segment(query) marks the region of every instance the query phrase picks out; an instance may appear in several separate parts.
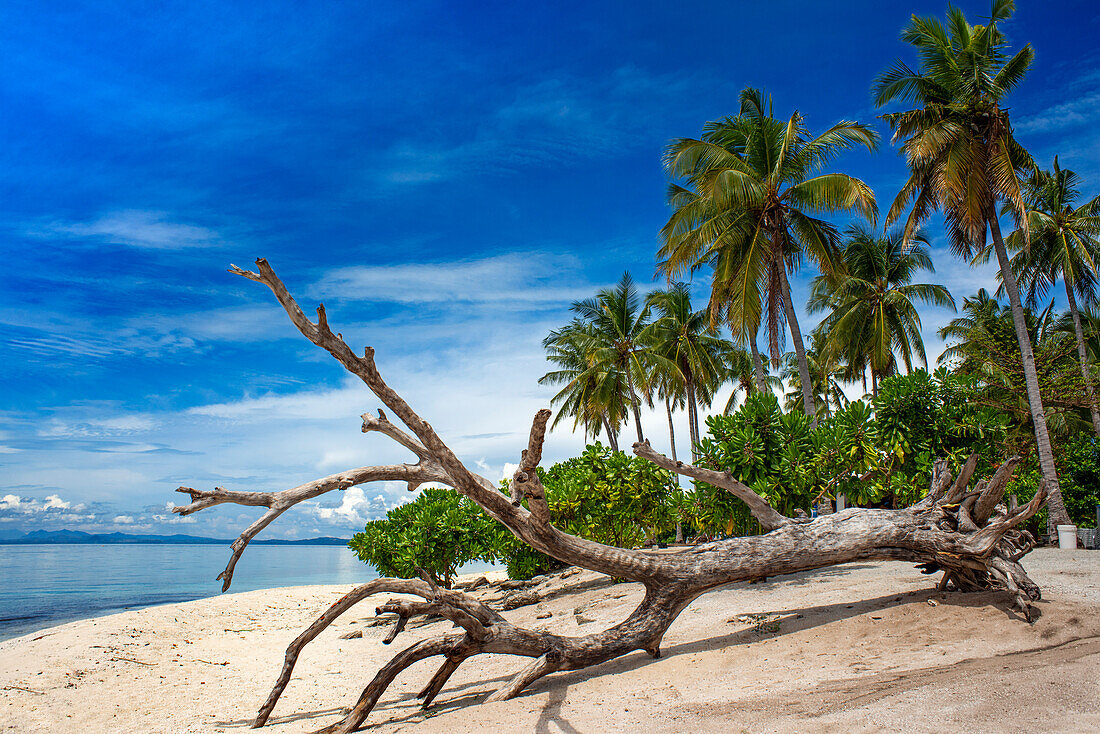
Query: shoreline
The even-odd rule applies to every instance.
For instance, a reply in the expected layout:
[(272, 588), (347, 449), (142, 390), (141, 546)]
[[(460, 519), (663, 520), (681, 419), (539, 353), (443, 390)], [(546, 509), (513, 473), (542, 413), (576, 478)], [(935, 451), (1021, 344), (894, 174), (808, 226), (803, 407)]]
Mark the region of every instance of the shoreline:
[[(902, 562), (857, 563), (774, 579), (762, 584), (732, 584), (697, 599), (670, 629), (661, 660), (636, 652), (588, 671), (554, 674), (512, 701), (481, 705), (484, 696), (525, 663), (515, 657), (488, 655), (460, 668), (426, 715), (414, 696), (436, 667), (425, 661), (399, 677), (367, 722), (374, 732), (579, 731), (728, 731), (731, 720), (749, 731), (1077, 731), (1100, 725), (1100, 689), (1094, 675), (1100, 660), (1100, 552), (1040, 549), (1024, 560), (1044, 591), (1041, 619), (1030, 626), (1011, 611), (1011, 597), (998, 593), (936, 593), (934, 580)], [(0, 718), (13, 733), (47, 730), (202, 732), (243, 732), (271, 688), (288, 642), (353, 584), (255, 590), (129, 611), (68, 623), (0, 643)], [(307, 732), (333, 722), (392, 654), (424, 637), (449, 631), (450, 623), (411, 624), (392, 647), (380, 644), (390, 626), (371, 626), (375, 605), (385, 601), (385, 593), (354, 608), (307, 647), (265, 732)], [(519, 624), (577, 636), (595, 632), (619, 621), (642, 594), (636, 584), (584, 584), (590, 571), (563, 580), (564, 593), (504, 614)]]
[[(0, 588), (0, 641), (35, 634), (51, 627), (117, 613), (221, 596), (221, 582), (215, 580), (230, 555), (229, 548), (212, 544), (120, 544), (49, 544), (16, 544), (0, 546), (0, 567), (5, 568), (5, 588)], [(262, 544), (244, 554), (233, 586), (226, 594), (293, 586), (362, 583), (378, 576), (372, 568), (358, 560), (347, 547), (322, 544), (294, 546)], [(491, 570), (474, 563), (472, 571)]]
[[(0, 637), (0, 653), (5, 643), (16, 643), (20, 641), (33, 641), (54, 633), (61, 628), (84, 622), (90, 622), (112, 616), (168, 607), (181, 607), (185, 605), (217, 598), (221, 599), (250, 594), (261, 594), (265, 592), (308, 593), (316, 591), (324, 593), (329, 591), (343, 595), (363, 582), (357, 583), (325, 584), (308, 584), (236, 591), (231, 590), (224, 592), (217, 591), (207, 596), (146, 604), (139, 604), (118, 608), (105, 609), (100, 612), (65, 620), (12, 637)], [(475, 572), (455, 575), (456, 583), (469, 582), (483, 576), (491, 581), (506, 579), (506, 573), (502, 569), (483, 572)]]

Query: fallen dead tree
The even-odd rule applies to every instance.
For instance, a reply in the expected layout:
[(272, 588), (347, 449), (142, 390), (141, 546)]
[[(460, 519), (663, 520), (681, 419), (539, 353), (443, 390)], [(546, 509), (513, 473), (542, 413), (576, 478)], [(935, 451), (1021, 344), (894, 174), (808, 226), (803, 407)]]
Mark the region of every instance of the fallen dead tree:
[(278, 680), (252, 725), (264, 726), (289, 681), (301, 650), (345, 611), (373, 594), (384, 592), (414, 595), (423, 601), (388, 602), (377, 613), (396, 613), (397, 622), (384, 642), (391, 643), (413, 616), (438, 615), (454, 622), (455, 632), (423, 640), (399, 652), (379, 671), (344, 718), (320, 732), (357, 731), (397, 674), (419, 660), (439, 656), (442, 665), (418, 695), (427, 707), (463, 662), (483, 652), (529, 657), (532, 661), (486, 699), (511, 699), (539, 678), (554, 672), (587, 668), (640, 649), (659, 658), (663, 635), (682, 610), (701, 594), (725, 584), (799, 572), (859, 560), (915, 561), (925, 573), (944, 571), (940, 584), (968, 591), (1001, 586), (1012, 593), (1023, 617), (1031, 622), (1040, 591), (1018, 562), (1036, 543), (1020, 525), (1041, 508), (1047, 494), (1042, 487), (1029, 504), (1010, 510), (999, 502), (1017, 459), (1008, 459), (989, 480), (971, 485), (977, 457), (971, 457), (954, 480), (942, 462), (936, 464), (928, 495), (914, 506), (900, 510), (852, 509), (814, 519), (786, 517), (730, 475), (668, 459), (646, 443), (634, 444), (633, 453), (665, 468), (722, 488), (744, 501), (766, 534), (711, 542), (675, 553), (615, 548), (567, 534), (553, 526), (538, 473), (549, 410), (537, 412), (508, 497), (493, 482), (470, 471), (427, 423), (380, 377), (369, 346), (360, 357), (329, 326), (323, 305), (318, 307), (316, 322), (308, 319), (265, 259), (259, 259), (256, 273), (234, 267), (230, 271), (268, 286), (302, 334), (359, 377), (404, 426), (391, 422), (383, 411), (363, 416), (362, 431), (383, 433), (418, 457), (416, 463), (360, 467), (277, 493), (180, 488), (192, 501), (173, 510), (184, 516), (224, 502), (268, 508), (232, 545), (232, 555), (220, 578), (228, 590), (236, 562), (252, 538), (291, 506), (325, 493), (372, 481), (406, 481), (411, 490), (427, 482), (443, 483), (473, 500), (524, 543), (563, 562), (643, 584), (646, 592), (640, 605), (623, 621), (603, 631), (575, 638), (515, 626), (490, 607), (462, 591), (438, 588), (430, 579), (377, 579), (360, 586), (331, 606), (290, 645)]

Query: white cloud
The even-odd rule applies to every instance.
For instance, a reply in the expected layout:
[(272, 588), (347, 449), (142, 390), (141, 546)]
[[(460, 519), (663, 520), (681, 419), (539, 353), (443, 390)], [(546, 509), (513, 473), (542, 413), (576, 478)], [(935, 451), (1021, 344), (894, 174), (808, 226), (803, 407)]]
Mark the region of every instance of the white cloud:
[(119, 524), (129, 525), (134, 523), (134, 519), (133, 516), (125, 515), (119, 515), (113, 518), (112, 522)]
[(382, 514), (386, 508), (384, 500), (378, 501), (384, 496), (378, 495), (371, 499), (366, 498), (363, 486), (355, 486), (343, 491), (340, 504), (335, 507), (315, 506), (313, 512), (317, 518), (332, 523), (355, 526), (362, 526), (375, 515)]
[(41, 437), (87, 438), (105, 438), (125, 436), (148, 432), (157, 425), (151, 416), (140, 414), (121, 414), (116, 416), (67, 421), (61, 418), (53, 418), (38, 432)]
[(46, 496), (43, 508), (44, 510), (57, 509), (68, 509), (71, 507), (71, 503), (61, 499), (57, 494)]
[(86, 239), (98, 242), (150, 249), (178, 249), (214, 246), (224, 244), (223, 239), (213, 230), (195, 225), (172, 221), (166, 213), (140, 210), (124, 210), (107, 214), (88, 222), (53, 222), (29, 229), (28, 235), (44, 239), (56, 239), (63, 237)]
[(25, 514), (42, 513), (72, 509), (77, 512), (84, 510), (84, 505), (74, 505), (69, 501), (64, 500), (56, 494), (46, 496), (43, 502), (32, 498), (24, 498), (15, 494), (6, 494), (0, 500), (0, 511), (10, 511)]
[(159, 523), (168, 525), (179, 524), (197, 524), (197, 519), (192, 515), (182, 516), (175, 514), (168, 515), (160, 514), (152, 514), (151, 519)]

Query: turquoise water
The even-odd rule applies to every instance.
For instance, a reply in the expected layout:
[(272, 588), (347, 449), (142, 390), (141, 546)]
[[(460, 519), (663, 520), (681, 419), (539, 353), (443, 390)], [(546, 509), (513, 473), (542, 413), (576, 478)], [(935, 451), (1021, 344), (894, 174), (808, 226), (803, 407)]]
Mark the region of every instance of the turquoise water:
[[(218, 545), (0, 545), (0, 639), (8, 639), (61, 623), (132, 608), (191, 600), (220, 594), (221, 582), (215, 580), (229, 559), (229, 548)], [(345, 546), (261, 546), (248, 547), (237, 565), (230, 593), (283, 586), (315, 584), (354, 584), (377, 576)]]

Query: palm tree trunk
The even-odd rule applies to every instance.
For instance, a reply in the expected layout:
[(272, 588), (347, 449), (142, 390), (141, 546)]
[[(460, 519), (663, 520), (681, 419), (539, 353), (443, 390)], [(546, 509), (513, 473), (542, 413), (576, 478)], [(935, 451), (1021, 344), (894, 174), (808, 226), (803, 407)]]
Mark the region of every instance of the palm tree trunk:
[[(667, 413), (670, 437), (671, 452), (673, 461), (677, 462), (677, 456), (675, 442), (674, 426), (671, 403), (667, 395), (664, 399)], [(678, 513), (675, 532), (675, 542), (679, 543), (683, 543), (683, 536), (682, 519)], [(677, 476), (677, 487), (679, 487), (679, 476)]]
[(1014, 324), (1021, 353), (1029, 406), (1033, 422), (1042, 477), (1049, 490), (1047, 534), (1054, 535), (1058, 524), (1071, 524), (1061, 493), (1039, 388), (1032, 345), (1027, 329), (1017, 283), (1011, 267), (996, 215), (993, 211), (987, 217), (1005, 288), (1008, 295)]
[(878, 384), (877, 373), (873, 367), (870, 369), (872, 381), (872, 398), (877, 398), (878, 392)]
[(666, 407), (670, 437), (671, 454), (674, 461), (677, 461), (677, 455), (675, 442), (674, 425), (670, 399), (666, 396), (664, 400)]
[(802, 390), (804, 413), (811, 418), (811, 427), (817, 427), (817, 419), (806, 353), (790, 293), (790, 289), (785, 267), (779, 267), (781, 294), (789, 328), (791, 333), (797, 360)]
[(644, 442), (644, 440), (640, 418), (640, 413), (639, 402), (634, 387), (633, 379), (629, 363), (625, 368), (627, 379), (632, 411), (634, 418), (638, 440), (639, 443)]
[(1098, 410), (1094, 386), (1089, 371), (1084, 336), (1079, 313), (1071, 284), (1066, 279), (1065, 283), (1068, 302), (1074, 325), (1077, 343), (1080, 366), (1089, 402), (1090, 413), (1095, 433), (1100, 438), (1100, 410)]
[(696, 447), (700, 439), (699, 431), (698, 408), (694, 380), (689, 368), (686, 373), (686, 378), (685, 382), (689, 412), (689, 420), (691, 432), (691, 438), (692, 442), (691, 453), (693, 460), (697, 459)]
[(754, 380), (757, 391), (761, 393), (766, 392), (766, 384), (764, 371), (761, 357), (756, 342), (756, 334), (755, 332), (749, 341), (751, 354), (753, 363)]
[(619, 450), (616, 433), (612, 429), (606, 414), (603, 414), (601, 417), (608, 440), (608, 442), (613, 452), (618, 452)]

